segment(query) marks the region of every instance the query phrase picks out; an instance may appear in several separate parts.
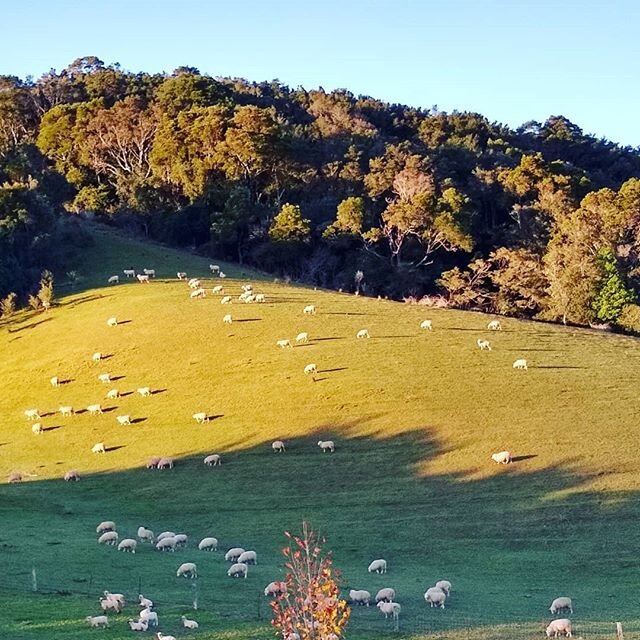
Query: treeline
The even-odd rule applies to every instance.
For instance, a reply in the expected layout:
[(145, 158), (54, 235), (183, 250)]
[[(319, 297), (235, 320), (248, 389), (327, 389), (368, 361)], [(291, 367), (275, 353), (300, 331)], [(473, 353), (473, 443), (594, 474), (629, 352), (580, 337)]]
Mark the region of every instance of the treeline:
[[(260, 83), (202, 75), (195, 68), (179, 68), (170, 75), (133, 74), (91, 57), (78, 59), (60, 73), (52, 71), (35, 81), (3, 76), (0, 85), (0, 293), (29, 286), (29, 269), (59, 268), (61, 251), (80, 239), (71, 213), (91, 213), (159, 240), (322, 286), (396, 298), (436, 295), (443, 304), (507, 314), (578, 323), (617, 323), (630, 328), (640, 321), (635, 301), (640, 285), (640, 152), (587, 135), (563, 116), (551, 117), (544, 123), (530, 122), (513, 131), (478, 114), (422, 110), (339, 91), (292, 89), (277, 81)], [(14, 284), (15, 272), (23, 273), (24, 283)]]

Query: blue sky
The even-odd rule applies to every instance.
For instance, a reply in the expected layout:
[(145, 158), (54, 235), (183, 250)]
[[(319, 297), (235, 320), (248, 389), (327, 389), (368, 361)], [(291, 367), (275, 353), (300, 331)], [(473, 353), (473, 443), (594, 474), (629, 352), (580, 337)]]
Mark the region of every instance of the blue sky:
[(257, 81), (277, 78), (292, 87), (348, 88), (351, 92), (415, 106), (477, 111), (492, 119), (514, 126), (562, 113), (586, 131), (626, 145), (640, 146), (640, 2), (636, 0), (394, 0), (235, 0), (31, 0), (2, 6), (3, 33), (0, 42), (0, 73), (36, 77), (52, 67), (61, 70), (77, 57), (95, 55), (108, 63), (117, 62), (130, 71), (168, 72), (181, 65), (194, 66), (213, 76), (238, 76)]

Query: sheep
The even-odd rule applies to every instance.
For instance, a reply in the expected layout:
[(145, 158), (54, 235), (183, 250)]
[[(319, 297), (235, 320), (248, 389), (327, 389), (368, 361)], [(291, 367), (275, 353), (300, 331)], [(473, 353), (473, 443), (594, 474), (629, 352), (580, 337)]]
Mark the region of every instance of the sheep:
[(431, 587), (425, 592), (424, 597), (426, 602), (432, 607), (440, 608), (445, 609), (446, 594), (441, 588)]
[(89, 623), (90, 626), (95, 628), (102, 627), (108, 627), (109, 625), (108, 617), (105, 615), (101, 615), (99, 616), (88, 616), (84, 619)]
[(225, 555), (225, 561), (229, 561), (236, 562), (240, 555), (245, 552), (245, 549), (238, 547), (236, 548), (232, 548), (227, 551)]
[(257, 565), (257, 555), (255, 551), (251, 550), (250, 551), (246, 551), (241, 554), (238, 558), (238, 563), (251, 564)]
[(151, 395), (151, 391), (150, 387), (146, 386), (148, 387), (143, 387), (139, 388), (136, 390), (138, 394), (142, 397), (150, 397)]
[(482, 350), (491, 351), (491, 347), (489, 341), (485, 339), (478, 339), (477, 342), (478, 347)]
[(130, 630), (135, 631), (148, 631), (148, 622), (145, 620), (134, 621), (134, 620), (129, 618), (128, 623)]
[(317, 365), (314, 363), (313, 363), (306, 365), (304, 368), (304, 373), (305, 375), (312, 374), (316, 374), (317, 372)]
[(33, 433), (37, 435), (42, 434), (44, 430), (43, 431), (43, 427), (41, 423), (34, 423), (31, 428)]
[(276, 453), (283, 453), (286, 451), (284, 442), (280, 440), (276, 440), (271, 444), (272, 450)]
[(292, 348), (292, 345), (289, 339), (281, 339), (276, 342), (277, 346), (283, 349), (288, 348)]
[(118, 551), (129, 552), (135, 554), (137, 546), (137, 540), (129, 538), (126, 538), (119, 542), (117, 549)]
[(109, 373), (102, 373), (97, 376), (99, 381), (103, 383), (107, 383), (111, 382), (111, 378)]
[(447, 597), (449, 597), (451, 589), (452, 586), (450, 582), (446, 580), (441, 580), (436, 582), (435, 587), (440, 589), (444, 592)]
[(328, 452), (329, 452), (333, 453), (335, 450), (335, 446), (334, 442), (330, 440), (328, 441), (323, 441), (321, 440), (317, 443), (323, 453)]
[(199, 279), (195, 278), (191, 278), (188, 282), (188, 286), (192, 289), (197, 289), (201, 287), (201, 282)]
[(146, 465), (145, 465), (147, 469), (153, 469), (157, 468), (157, 464), (162, 459), (158, 457), (153, 457), (147, 461)]
[(221, 464), (221, 456), (218, 454), (212, 454), (207, 456), (206, 456), (203, 461), (205, 465), (210, 466), (220, 466)]
[(107, 325), (110, 327), (114, 327), (118, 325), (118, 322), (117, 317), (110, 317), (107, 321)]
[(393, 602), (380, 601), (376, 605), (385, 616), (386, 619), (390, 614), (395, 619), (397, 619), (401, 610), (401, 607), (399, 603)]
[(161, 632), (157, 632), (156, 636), (157, 640), (176, 640), (175, 636), (167, 635), (162, 634)]
[(105, 443), (101, 442), (100, 443), (96, 443), (91, 449), (92, 453), (106, 453), (106, 449), (104, 444)]
[(169, 538), (174, 538), (176, 535), (176, 533), (172, 531), (164, 531), (157, 536), (157, 541), (164, 540), (162, 539)]
[(568, 610), (573, 615), (572, 602), (571, 598), (567, 597), (559, 597), (554, 599), (549, 609), (552, 615), (554, 615), (560, 611)]
[(420, 325), (420, 329), (432, 331), (433, 330), (432, 321), (430, 320), (423, 320)]
[(386, 560), (382, 559), (378, 559), (373, 561), (372, 561), (368, 567), (368, 572), (385, 573), (387, 572), (387, 564)]
[(251, 303), (255, 302), (256, 296), (252, 294), (251, 294), (247, 296), (244, 301), (248, 304)]
[(119, 276), (117, 275), (112, 275), (107, 279), (108, 284), (119, 284)]
[(165, 469), (167, 468), (172, 469), (174, 465), (174, 461), (172, 458), (168, 457), (163, 457), (157, 462), (156, 467), (156, 468), (160, 470)]
[(158, 540), (154, 548), (159, 551), (164, 551), (168, 550), (174, 553), (176, 546), (176, 542), (174, 537), (168, 537)]
[(377, 592), (375, 599), (376, 603), (383, 601), (391, 602), (395, 597), (396, 593), (393, 588), (382, 588)]
[(243, 576), (246, 580), (248, 573), (248, 565), (243, 563), (236, 563), (231, 566), (227, 572), (228, 577), (236, 577)]
[(489, 330), (494, 331), (498, 330), (502, 330), (501, 324), (499, 320), (493, 320), (488, 323), (487, 328)]
[(315, 315), (316, 313), (316, 306), (312, 304), (311, 304), (304, 307), (303, 312), (306, 315)]
[(63, 477), (64, 481), (68, 482), (73, 481), (79, 481), (80, 479), (80, 475), (78, 471), (76, 470), (70, 470), (66, 472), (65, 473)]
[(139, 621), (146, 621), (149, 626), (153, 626), (158, 627), (158, 616), (156, 612), (152, 611), (148, 608), (143, 608), (139, 614)]
[(60, 414), (64, 417), (72, 416), (73, 414), (73, 410), (72, 406), (59, 406), (59, 410)]
[(556, 619), (551, 622), (546, 629), (546, 634), (548, 638), (552, 636), (557, 637), (563, 633), (566, 637), (572, 637), (572, 622), (568, 619)]
[(242, 285), (241, 288), (243, 292), (252, 292), (253, 288), (254, 287), (250, 284), (245, 284), (247, 285)]
[(256, 295), (255, 293), (255, 302), (258, 303), (264, 303), (266, 302), (266, 298), (265, 294), (261, 293), (257, 293)]
[(226, 324), (232, 324), (233, 321), (232, 316), (231, 314), (226, 314), (223, 318), (223, 323)]
[(224, 305), (233, 303), (232, 302), (232, 300), (231, 296), (223, 296), (225, 297), (221, 298), (220, 303)]
[(183, 280), (186, 279), (187, 275), (187, 273), (185, 272), (177, 272), (177, 274), (176, 275), (179, 280)]
[(123, 271), (124, 275), (128, 278), (131, 278), (136, 276), (136, 274), (135, 270), (131, 269), (124, 269)]
[(201, 424), (207, 422), (209, 422), (209, 418), (208, 413), (204, 412), (193, 413), (192, 417), (196, 422)]
[(39, 413), (38, 409), (28, 409), (24, 411), (24, 413), (25, 417), (30, 420), (40, 419), (41, 417)]
[(218, 544), (218, 540), (214, 537), (205, 537), (200, 541), (198, 545), (198, 549), (202, 551), (217, 551)]
[(202, 288), (198, 288), (191, 292), (190, 297), (192, 299), (201, 298), (205, 298), (206, 296), (206, 290)]
[(8, 475), (8, 483), (17, 483), (22, 481), (23, 479), (23, 474), (19, 472), (13, 472)]
[(98, 540), (98, 544), (106, 544), (114, 546), (118, 543), (118, 533), (115, 531), (108, 531), (99, 536)]
[(146, 269), (146, 268), (142, 270), (144, 274), (150, 277), (155, 277), (156, 275), (155, 269)]
[(137, 275), (137, 280), (141, 283), (149, 283), (149, 275), (145, 274), (146, 275), (138, 274)]
[(99, 362), (102, 358), (103, 357), (101, 352), (95, 352), (92, 356), (92, 361), (95, 362)]
[(152, 609), (154, 605), (153, 601), (145, 597), (141, 594), (140, 593), (138, 597), (139, 599), (139, 606), (143, 608), (144, 609)]
[(221, 285), (216, 285), (216, 286), (212, 288), (211, 293), (215, 295), (218, 294), (220, 294), (224, 292), (224, 287)]
[(184, 628), (191, 629), (196, 629), (200, 626), (199, 625), (195, 620), (188, 619), (185, 615), (181, 616), (182, 623)]
[(353, 589), (349, 591), (349, 598), (353, 604), (364, 605), (368, 607), (371, 596), (370, 592), (366, 590), (353, 590)]
[(154, 535), (153, 531), (149, 529), (142, 526), (139, 526), (137, 530), (137, 536), (141, 542), (150, 541), (148, 542), (153, 543), (154, 539)]
[(283, 595), (287, 592), (287, 583), (283, 581), (273, 581), (266, 586), (264, 590), (264, 596), (273, 596), (277, 597)]
[(220, 266), (215, 264), (210, 264), (209, 267), (211, 271), (211, 272), (215, 274), (220, 272)]
[(107, 392), (106, 397), (108, 399), (115, 399), (119, 398), (120, 395), (118, 390), (116, 389), (111, 389), (111, 390)]
[(508, 464), (512, 462), (512, 455), (509, 451), (506, 450), (491, 454), (491, 459), (495, 462), (499, 464)]
[(513, 369), (523, 370), (527, 370), (528, 368), (526, 359), (519, 359), (515, 360), (512, 366)]
[(220, 271), (218, 275), (221, 278), (226, 278), (226, 274), (224, 272)]
[(182, 547), (186, 546), (188, 540), (188, 536), (185, 534), (176, 534), (174, 537), (176, 544), (176, 546), (180, 546)]
[(176, 572), (176, 577), (180, 577), (182, 576), (192, 578), (197, 578), (197, 569), (196, 564), (191, 562), (187, 562), (180, 565)]
[(308, 343), (309, 339), (309, 336), (307, 332), (302, 332), (297, 335), (295, 340), (297, 344), (302, 343)]
[(90, 415), (102, 414), (103, 412), (100, 404), (98, 404), (88, 405), (87, 410)]
[(356, 337), (358, 339), (370, 338), (370, 335), (367, 329), (362, 329), (357, 332)]
[(114, 521), (102, 521), (96, 528), (96, 533), (98, 534), (103, 533), (107, 531), (116, 531), (116, 525)]
[(55, 376), (50, 379), (50, 383), (52, 387), (58, 387), (60, 384), (60, 379), (56, 376)]
[(102, 592), (105, 598), (117, 601), (123, 608), (126, 604), (126, 600), (124, 595), (120, 593), (112, 593), (107, 590)]

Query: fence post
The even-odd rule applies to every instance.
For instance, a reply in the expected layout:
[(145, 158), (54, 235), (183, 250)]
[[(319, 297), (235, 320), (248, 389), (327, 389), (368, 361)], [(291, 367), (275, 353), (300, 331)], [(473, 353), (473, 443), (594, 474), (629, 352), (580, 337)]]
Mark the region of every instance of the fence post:
[(32, 591), (37, 593), (38, 589), (37, 574), (35, 566), (32, 566), (31, 574), (32, 582)]
[(621, 622), (616, 622), (616, 631), (618, 640), (624, 640), (624, 637), (623, 630)]

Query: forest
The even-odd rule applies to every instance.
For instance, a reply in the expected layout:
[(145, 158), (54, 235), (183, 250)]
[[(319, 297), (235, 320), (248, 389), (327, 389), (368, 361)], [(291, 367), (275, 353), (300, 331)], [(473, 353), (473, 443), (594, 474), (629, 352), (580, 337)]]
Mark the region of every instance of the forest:
[(52, 70), (38, 79), (0, 76), (0, 298), (15, 292), (22, 303), (38, 288), (43, 270), (63, 279), (72, 272), (77, 255), (92, 241), (83, 229), (83, 219), (96, 219), (134, 234), (216, 258), (247, 264), (283, 278), (354, 293), (582, 325), (604, 325), (631, 332), (640, 330), (640, 151), (588, 135), (563, 115), (551, 116), (543, 123), (530, 121), (514, 130), (475, 113), (416, 108), (337, 90), (290, 88), (278, 81), (262, 82), (209, 76), (192, 67), (181, 67), (169, 74), (132, 73), (93, 57), (83, 57), (59, 72)]

